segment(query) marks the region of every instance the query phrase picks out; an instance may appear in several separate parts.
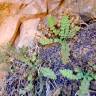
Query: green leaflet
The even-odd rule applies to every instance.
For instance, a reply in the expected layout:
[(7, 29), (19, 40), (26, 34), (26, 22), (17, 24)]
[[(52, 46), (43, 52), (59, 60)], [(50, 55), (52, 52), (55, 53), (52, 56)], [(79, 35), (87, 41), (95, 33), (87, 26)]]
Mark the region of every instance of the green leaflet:
[(93, 77), (96, 81), (96, 74), (94, 74)]
[(64, 30), (64, 27), (70, 26), (70, 22), (68, 18), (70, 17), (67, 16), (63, 16), (61, 20), (61, 30), (63, 28)]
[(32, 74), (29, 74), (28, 79), (28, 81), (32, 81)]
[(70, 22), (67, 16), (63, 16), (61, 20), (61, 25), (60, 32), (60, 36), (65, 37), (63, 38), (67, 38), (70, 30), (69, 27), (70, 29)]
[(95, 73), (91, 73), (92, 78), (95, 80), (96, 80), (96, 74)]
[[(90, 81), (94, 79), (93, 77), (94, 75), (93, 74), (88, 72), (86, 73), (85, 74), (82, 70), (80, 71), (77, 70), (77, 74), (75, 75), (74, 75), (72, 70), (66, 69), (63, 69), (59, 70), (63, 77), (65, 77), (72, 80), (80, 80), (81, 82), (81, 84), (78, 91), (77, 90), (77, 95), (75, 96), (79, 95), (77, 96), (89, 96), (89, 91)], [(84, 73), (84, 74), (83, 75), (83, 73)], [(93, 76), (92, 77), (92, 75), (93, 75)], [(96, 76), (96, 75), (95, 74), (95, 76)]]
[(56, 24), (56, 18), (52, 16), (49, 16), (48, 19), (48, 25), (50, 28), (50, 29), (52, 32), (53, 33), (56, 35), (60, 34), (59, 33), (59, 32), (55, 27), (54, 25)]
[(47, 77), (54, 80), (56, 79), (56, 75), (55, 74), (52, 70), (53, 69), (47, 68), (43, 68), (43, 66), (40, 70), (40, 73), (45, 77)]
[(54, 38), (54, 42), (56, 42), (61, 43), (60, 39), (56, 38)]
[(56, 26), (57, 21), (56, 23), (56, 18), (52, 16), (49, 16), (48, 19), (48, 25), (51, 31), (51, 32), (55, 34), (55, 36), (56, 36), (58, 37), (48, 39), (48, 38), (45, 39), (41, 38), (40, 42), (43, 46), (44, 45), (56, 42), (60, 43), (62, 45), (61, 50), (62, 60), (64, 64), (68, 63), (70, 54), (70, 49), (68, 44), (67, 43), (67, 39), (74, 37), (79, 30), (80, 28), (76, 26), (75, 27), (71, 27), (70, 21), (68, 17), (69, 16), (63, 16), (60, 23), (61, 23), (61, 25), (60, 29), (56, 29), (55, 24)]
[(52, 27), (50, 27), (50, 29), (52, 32), (53, 33), (56, 35), (60, 34), (59, 33), (59, 29), (58, 31), (54, 26)]
[(64, 64), (68, 63), (70, 54), (70, 49), (66, 41), (65, 40), (62, 44), (61, 48), (61, 52), (62, 60)]
[(63, 69), (59, 70), (63, 77), (65, 77), (72, 80), (76, 80), (76, 76), (74, 75), (72, 70), (66, 69)]
[(61, 20), (61, 26), (60, 30), (61, 28), (60, 35), (63, 36), (65, 38), (73, 38), (80, 29), (80, 27), (76, 26), (75, 27), (71, 27), (70, 22), (67, 16), (64, 16)]
[(78, 72), (80, 73), (77, 73), (76, 78), (77, 76), (77, 80), (79, 80), (83, 78), (84, 78), (84, 76), (82, 72)]
[(52, 28), (56, 23), (56, 18), (52, 16), (48, 16), (47, 21), (48, 19), (48, 26)]
[(39, 42), (43, 45), (44, 45), (48, 44), (53, 43), (53, 39), (43, 38), (41, 38)]
[(77, 96), (88, 96), (89, 92), (90, 80), (89, 80), (85, 78), (81, 81), (81, 87), (80, 85), (79, 90), (77, 94), (79, 95)]
[(81, 81), (81, 85), (80, 85), (79, 89), (76, 94), (78, 94), (75, 96), (79, 95), (77, 96), (89, 96), (89, 91), (90, 81), (94, 79), (95, 78), (96, 79), (95, 77), (96, 75), (91, 72), (85, 72), (81, 70), (77, 69), (74, 71), (78, 74), (74, 75), (72, 70), (66, 69), (62, 69), (60, 70), (59, 70), (62, 75), (63, 76), (69, 79), (74, 80), (80, 80)]

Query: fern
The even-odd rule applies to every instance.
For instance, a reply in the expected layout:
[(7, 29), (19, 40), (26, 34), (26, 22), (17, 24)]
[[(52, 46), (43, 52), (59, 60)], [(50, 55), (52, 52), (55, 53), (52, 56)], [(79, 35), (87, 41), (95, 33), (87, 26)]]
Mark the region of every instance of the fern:
[(60, 72), (62, 75), (62, 76), (72, 80), (76, 80), (76, 76), (74, 75), (72, 70), (65, 69), (61, 69), (63, 70), (60, 70)]
[(48, 25), (49, 27), (53, 27), (56, 23), (56, 18), (52, 16), (48, 16), (47, 21), (48, 19)]
[(40, 73), (45, 77), (55, 80), (56, 79), (56, 75), (55, 74), (52, 70), (53, 69), (47, 68), (43, 68), (43, 66), (40, 70)]
[(79, 30), (80, 28), (76, 26), (75, 27), (71, 27), (70, 20), (69, 22), (68, 16), (63, 16), (61, 20), (61, 25), (60, 29), (56, 29), (55, 26), (57, 22), (56, 23), (56, 18), (52, 16), (49, 16), (48, 19), (48, 25), (51, 31), (51, 33), (52, 33), (56, 34), (54, 35), (58, 37), (47, 39), (49, 38), (43, 39), (41, 37), (40, 43), (43, 45), (50, 44), (51, 43), (58, 42), (62, 45), (61, 50), (62, 60), (64, 64), (68, 63), (70, 54), (70, 50), (69, 46), (67, 42), (67, 39), (72, 38), (74, 37)]
[(69, 20), (67, 16), (63, 16), (62, 20), (61, 18), (61, 23), (60, 34), (59, 35), (64, 38), (66, 39), (71, 38), (73, 38), (80, 29), (80, 27), (76, 26), (72, 27)]
[(46, 19), (48, 19), (48, 25), (50, 29), (52, 32), (53, 33), (56, 35), (60, 34), (59, 33), (59, 32), (55, 27), (54, 25), (56, 24), (56, 18), (52, 16), (50, 16)]
[(53, 43), (53, 39), (47, 39), (49, 38), (44, 39), (46, 38), (41, 38), (39, 42), (40, 43), (43, 45), (44, 45), (48, 44)]
[(61, 58), (64, 64), (68, 63), (70, 54), (70, 50), (69, 46), (66, 41), (63, 41), (61, 48), (61, 54), (62, 58)]
[(79, 91), (77, 92), (78, 96), (90, 96), (88, 95), (89, 93), (90, 80), (87, 80), (85, 77), (81, 82), (81, 86), (79, 87)]
[(85, 72), (79, 69), (80, 70), (76, 69), (78, 70), (74, 71), (78, 73), (74, 75), (72, 70), (66, 69), (62, 69), (61, 71), (60, 69), (60, 74), (61, 72), (62, 76), (72, 80), (80, 80), (81, 82), (81, 84), (77, 93), (78, 96), (88, 96), (89, 92), (89, 88), (91, 80), (94, 80), (92, 79), (96, 80), (96, 74), (92, 72), (87, 71), (89, 72)]
[(69, 20), (67, 16), (65, 16), (61, 19), (61, 23), (60, 34), (59, 35), (64, 38), (68, 38), (68, 35), (70, 30), (69, 27), (70, 29), (70, 24)]
[[(28, 54), (27, 54), (28, 48), (26, 47), (21, 48), (21, 49), (17, 50), (9, 44), (8, 44), (0, 49), (0, 64), (7, 64), (7, 65), (10, 64), (11, 61), (15, 59), (20, 60), (21, 62), (23, 62), (29, 65), (30, 67), (33, 67), (34, 65), (36, 65), (37, 62), (38, 61), (36, 52), (33, 53), (32, 56), (29, 57)], [(4, 69), (6, 69), (5, 66)], [(11, 67), (9, 66), (9, 67)], [(9, 68), (8, 69), (9, 70)], [(2, 67), (3, 68), (3, 67)], [(1, 70), (1, 69), (0, 69)], [(2, 70), (3, 70), (3, 69)]]

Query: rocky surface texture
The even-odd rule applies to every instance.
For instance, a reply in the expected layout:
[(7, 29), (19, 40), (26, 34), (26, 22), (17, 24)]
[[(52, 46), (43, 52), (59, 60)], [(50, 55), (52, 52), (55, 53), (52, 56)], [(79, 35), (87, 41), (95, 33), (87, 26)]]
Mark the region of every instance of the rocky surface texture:
[[(0, 14), (1, 12), (0, 19), (1, 17), (0, 22), (0, 26), (1, 24), (0, 28), (1, 32), (0, 30), (0, 45), (3, 45), (11, 41), (11, 42), (16, 41), (16, 45), (17, 43), (17, 41), (20, 42), (18, 41), (22, 42), (22, 45), (26, 45), (26, 43), (23, 44), (22, 40), (20, 40), (22, 39), (16, 40), (22, 36), (19, 37), (19, 33), (20, 35), (22, 34), (22, 30), (18, 30), (23, 28), (20, 28), (24, 25), (23, 22), (24, 20), (24, 23), (28, 21), (27, 20), (29, 21), (29, 19), (33, 19), (32, 21), (30, 20), (30, 21), (32, 25), (25, 25), (29, 27), (32, 26), (33, 26), (36, 24), (31, 22), (36, 21), (34, 22), (38, 23), (40, 22), (36, 19), (41, 19), (41, 17), (45, 17), (46, 15), (52, 13), (50, 12), (54, 13), (53, 10), (58, 11), (58, 14), (61, 14), (62, 12), (62, 10), (65, 14), (69, 14), (71, 10), (74, 14), (74, 11), (76, 14), (80, 14), (82, 17), (83, 18), (84, 16), (90, 18), (90, 17), (95, 18), (96, 14), (95, 2), (96, 2), (95, 0), (90, 0), (92, 1), (88, 0), (83, 1), (81, 0), (77, 1), (73, 0), (67, 0), (69, 1), (65, 0), (66, 1), (62, 0), (37, 0), (39, 1), (33, 0), (13, 0), (15, 1), (11, 0), (0, 0)], [(29, 43), (32, 38), (30, 38), (30, 40), (27, 40), (26, 38), (26, 42), (29, 41)], [(24, 31), (28, 31), (26, 27), (24, 30)], [(32, 37), (32, 35), (30, 31), (30, 36), (29, 35), (28, 33), (29, 38), (31, 35)], [(36, 28), (33, 28), (35, 27), (31, 28), (33, 30)], [(37, 33), (38, 34), (37, 30), (35, 30)], [(10, 29), (8, 29), (9, 27), (10, 25)], [(63, 5), (62, 6), (62, 7), (59, 6)], [(72, 21), (74, 19), (73, 17)], [(75, 21), (78, 19), (74, 18), (76, 19)], [(4, 35), (3, 33), (4, 30)], [(13, 27), (14, 25), (14, 29)], [(67, 11), (64, 11), (65, 10)]]

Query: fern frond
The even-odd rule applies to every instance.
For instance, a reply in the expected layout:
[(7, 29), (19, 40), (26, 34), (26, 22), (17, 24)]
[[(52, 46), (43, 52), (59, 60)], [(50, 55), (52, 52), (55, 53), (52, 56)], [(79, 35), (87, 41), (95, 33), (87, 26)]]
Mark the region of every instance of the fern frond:
[(39, 42), (40, 43), (43, 45), (44, 45), (48, 44), (53, 43), (53, 39), (45, 38), (41, 38)]
[(79, 95), (77, 96), (89, 96), (88, 93), (89, 95), (89, 91), (90, 81), (88, 79), (84, 78), (81, 82), (81, 87), (80, 85), (79, 90), (77, 94)]
[(42, 67), (40, 71), (40, 73), (44, 76), (54, 80), (56, 79), (56, 75), (55, 74), (52, 70), (53, 69), (47, 68)]
[(56, 23), (56, 18), (54, 16), (50, 16), (46, 19), (48, 20), (48, 25), (49, 27), (53, 27)]
[(72, 80), (76, 80), (76, 76), (74, 75), (72, 70), (66, 69), (63, 69), (59, 70), (63, 77), (65, 77)]
[(62, 37), (67, 38), (69, 32), (70, 22), (68, 18), (68, 16), (63, 16), (61, 20), (60, 35), (60, 36), (64, 36)]
[(65, 40), (62, 44), (61, 49), (61, 57), (63, 58), (61, 58), (64, 64), (68, 63), (70, 54), (70, 50), (69, 46)]

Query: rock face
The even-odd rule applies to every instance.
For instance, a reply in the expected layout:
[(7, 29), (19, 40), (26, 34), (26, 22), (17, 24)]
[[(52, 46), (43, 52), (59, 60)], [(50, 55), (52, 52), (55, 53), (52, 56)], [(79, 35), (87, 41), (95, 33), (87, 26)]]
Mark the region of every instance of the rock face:
[[(0, 24), (0, 45), (5, 44), (5, 43), (10, 41), (11, 40), (14, 33), (15, 32), (16, 32), (15, 29), (16, 31), (18, 27), (20, 27), (18, 23), (18, 18), (16, 18), (16, 16), (17, 14), (21, 16), (21, 18), (24, 14), (24, 16), (28, 15), (30, 17), (30, 15), (32, 15), (44, 12), (48, 11), (47, 10), (47, 6), (49, 11), (49, 12), (54, 9), (59, 5), (60, 1), (63, 1), (63, 0), (37, 0), (39, 1), (33, 0), (0, 0), (0, 5), (1, 3), (1, 2), (5, 2), (13, 4), (9, 9), (7, 7), (7, 11), (11, 14), (7, 14), (9, 15), (5, 18), (3, 25), (2, 23), (2, 27)], [(69, 0), (65, 2), (64, 0), (64, 7), (63, 9), (65, 10), (67, 8), (72, 8), (70, 9), (74, 10), (74, 12), (84, 13), (88, 12), (88, 13), (92, 12), (93, 15), (96, 15), (96, 11), (93, 9), (95, 9), (94, 5), (96, 1), (94, 0), (86, 0), (84, 1), (80, 0), (76, 2), (73, 2), (73, 0)], [(8, 13), (4, 11), (4, 16)], [(26, 21), (23, 23), (28, 22), (30, 22), (28, 21), (30, 20)], [(12, 30), (7, 28), (11, 28), (12, 25)], [(0, 10), (1, 14), (3, 11)], [(36, 20), (34, 19), (32, 22), (33, 22)], [(20, 31), (20, 35), (21, 33), (23, 31)], [(23, 26), (22, 24), (21, 28)], [(10, 34), (10, 36), (7, 35)], [(26, 42), (29, 40), (25, 39), (27, 40)], [(47, 5), (48, 2), (48, 7)], [(79, 9), (80, 6), (80, 11)], [(32, 19), (32, 18), (28, 18), (31, 19)], [(37, 18), (36, 21), (37, 23)], [(31, 25), (26, 25), (29, 26)], [(37, 31), (36, 28), (35, 30)], [(79, 3), (79, 7), (78, 5)], [(14, 17), (14, 21), (13, 19)], [(34, 30), (33, 28), (32, 30)], [(4, 41), (3, 39), (4, 37)], [(10, 15), (12, 16), (9, 16)], [(33, 27), (33, 24), (32, 25)], [(14, 29), (14, 32), (13, 31)], [(30, 34), (31, 36), (31, 33)]]
[(13, 42), (14, 40), (14, 36), (15, 38), (16, 33), (18, 30), (19, 25), (20, 21), (19, 23), (19, 17), (17, 16), (9, 16), (9, 18), (8, 16), (0, 27), (0, 45), (4, 45), (11, 41)]
[[(10, 42), (11, 42), (11, 43), (15, 41), (15, 45), (19, 47), (23, 46), (24, 45), (29, 45), (29, 43), (32, 39), (33, 41), (33, 39), (36, 33), (38, 36), (39, 32), (37, 32), (37, 26), (39, 22), (40, 18), (39, 17), (35, 19), (29, 18), (28, 18), (24, 21), (23, 22), (23, 23), (20, 22), (23, 16), (27, 17), (26, 16), (27, 14), (30, 18), (30, 14), (32, 17), (35, 13), (36, 14), (43, 12), (46, 12), (46, 4), (45, 0), (41, 0), (37, 1), (33, 0), (14, 0), (14, 3), (13, 0), (0, 0), (0, 2), (5, 2), (12, 4), (14, 4), (9, 6), (11, 6), (9, 10), (8, 8), (10, 7), (6, 8), (11, 12), (8, 12), (8, 14), (6, 13), (2, 13), (3, 15), (7, 15), (5, 14), (9, 15), (5, 17), (4, 20), (0, 26), (0, 46), (5, 45)], [(6, 5), (7, 7), (6, 3), (4, 3), (4, 7), (5, 5), (4, 9), (5, 11)], [(21, 35), (17, 37), (17, 33), (19, 32), (20, 34)], [(1, 10), (0, 8), (0, 11), (1, 12), (4, 12), (2, 11)], [(19, 29), (21, 30), (18, 31), (18, 29)], [(41, 5), (42, 3), (42, 7)]]
[[(22, 9), (22, 11), (20, 12), (20, 14), (24, 14), (27, 15), (30, 14), (31, 16), (32, 14), (37, 14), (39, 12), (43, 10), (40, 10), (41, 8), (39, 4), (35, 2), (30, 3), (25, 8)], [(37, 6), (38, 6), (38, 7)], [(37, 7), (37, 8), (36, 7)]]
[(33, 39), (36, 39), (36, 34), (39, 34), (38, 30), (37, 32), (37, 27), (40, 19), (29, 19), (31, 20), (24, 21), (22, 25), (21, 24), (20, 33), (19, 40), (17, 39), (18, 44), (17, 42), (16, 46), (19, 47), (21, 47), (25, 45), (25, 46), (29, 46), (31, 44), (33, 44), (31, 43), (35, 40)]

